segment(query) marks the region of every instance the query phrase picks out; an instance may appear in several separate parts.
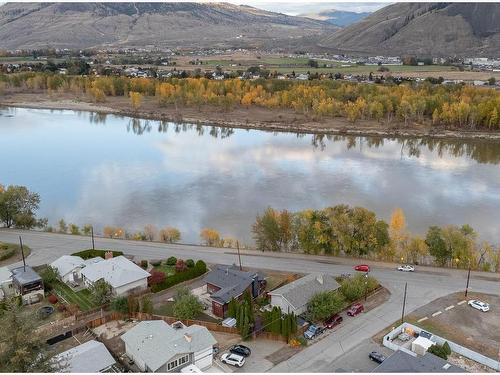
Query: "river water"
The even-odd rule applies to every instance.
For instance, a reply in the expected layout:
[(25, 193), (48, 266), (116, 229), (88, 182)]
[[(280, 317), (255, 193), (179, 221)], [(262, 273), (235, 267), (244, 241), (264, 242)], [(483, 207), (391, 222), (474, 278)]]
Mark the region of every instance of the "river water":
[(409, 230), (424, 235), (429, 225), (471, 224), (484, 239), (500, 243), (500, 142), (454, 140), (448, 141), (417, 139), (300, 135), (141, 120), (85, 112), (3, 108), (0, 112), (0, 183), (24, 185), (41, 195), (41, 204), (37, 216), (46, 217), (54, 227), (60, 218), (79, 225), (92, 222), (98, 232), (106, 225), (122, 226), (129, 231), (141, 230), (148, 223), (158, 227), (175, 226), (181, 230), (184, 241), (198, 243), (200, 228), (213, 227), (223, 235), (252, 244), (251, 226), (256, 216), (268, 206), (295, 211), (307, 208), (320, 208), (341, 203), (363, 206), (376, 212), (382, 218), (388, 221), (394, 207), (401, 207), (405, 212)]

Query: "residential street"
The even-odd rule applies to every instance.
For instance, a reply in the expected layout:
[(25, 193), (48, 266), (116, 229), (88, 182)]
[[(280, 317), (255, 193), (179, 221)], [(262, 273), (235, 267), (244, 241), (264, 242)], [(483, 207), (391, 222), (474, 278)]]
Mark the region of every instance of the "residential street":
[[(464, 290), (466, 282), (466, 272), (459, 270), (442, 269), (427, 267), (417, 267), (417, 271), (413, 273), (400, 272), (390, 265), (379, 264), (367, 261), (370, 265), (374, 264), (371, 274), (379, 280), (392, 294), (387, 302), (368, 312), (353, 318), (346, 319), (333, 333), (271, 369), (276, 372), (333, 372), (338, 367), (333, 364), (337, 359), (401, 317), (404, 286), (408, 281), (408, 295), (405, 312), (408, 313), (444, 295)], [(161, 259), (172, 255), (184, 258), (201, 259), (209, 263), (218, 263), (229, 264), (237, 262), (238, 258), (234, 250), (184, 245), (171, 245), (156, 243), (96, 238), (96, 248), (120, 250), (127, 254), (131, 254), (140, 259)], [(258, 251), (242, 251), (242, 262), (244, 266), (306, 273), (311, 272), (322, 272), (336, 275), (348, 272), (353, 274), (352, 265), (358, 261), (351, 259), (346, 259), (285, 254), (263, 254)], [(18, 235), (22, 235), (23, 243), (32, 248), (32, 253), (27, 259), (27, 264), (36, 265), (52, 262), (60, 256), (91, 247), (90, 237), (1, 229), (0, 234), (0, 241), (18, 243)], [(468, 290), (487, 293), (500, 294), (500, 287), (498, 275), (473, 272)]]

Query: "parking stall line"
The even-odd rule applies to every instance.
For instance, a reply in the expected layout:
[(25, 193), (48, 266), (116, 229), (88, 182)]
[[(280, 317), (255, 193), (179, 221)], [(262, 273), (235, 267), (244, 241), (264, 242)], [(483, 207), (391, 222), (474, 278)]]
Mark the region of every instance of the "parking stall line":
[(424, 317), (420, 319), (416, 322), (421, 322), (427, 320), (428, 318), (429, 317)]
[(443, 312), (439, 311), (434, 313), (433, 312), (432, 317), (434, 317), (439, 315)]
[(446, 311), (450, 310), (454, 308), (454, 305), (452, 305), (445, 308)]
[(458, 301), (457, 305), (461, 305), (467, 302), (466, 300), (463, 300), (459, 302)]

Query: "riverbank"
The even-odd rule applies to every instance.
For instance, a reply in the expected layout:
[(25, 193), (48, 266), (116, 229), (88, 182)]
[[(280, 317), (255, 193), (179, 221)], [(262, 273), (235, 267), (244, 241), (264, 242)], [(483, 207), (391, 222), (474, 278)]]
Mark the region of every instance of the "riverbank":
[(202, 125), (284, 132), (330, 135), (397, 137), (426, 137), (438, 139), (475, 139), (500, 141), (500, 132), (453, 130), (416, 123), (406, 126), (402, 123), (395, 122), (388, 125), (371, 120), (360, 120), (353, 124), (342, 118), (321, 119), (284, 109), (269, 109), (255, 106), (249, 107), (238, 106), (228, 111), (224, 111), (211, 106), (189, 107), (176, 107), (174, 104), (161, 108), (153, 98), (144, 98), (141, 106), (136, 112), (131, 108), (129, 98), (123, 97), (108, 97), (105, 103), (92, 103), (85, 97), (68, 94), (55, 94), (48, 96), (44, 94), (30, 93), (7, 93), (0, 97), (0, 106), (6, 106), (28, 108), (62, 110), (87, 111), (145, 119), (198, 124)]

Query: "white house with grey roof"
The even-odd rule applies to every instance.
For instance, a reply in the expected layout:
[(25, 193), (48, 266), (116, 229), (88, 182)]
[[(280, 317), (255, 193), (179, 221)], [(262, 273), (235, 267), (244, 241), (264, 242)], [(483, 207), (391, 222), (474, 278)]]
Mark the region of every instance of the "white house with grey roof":
[(55, 356), (55, 361), (62, 366), (61, 372), (74, 373), (95, 373), (108, 371), (116, 362), (104, 344), (95, 340), (91, 340), (89, 341), (77, 346)]
[(99, 280), (103, 280), (110, 284), (114, 295), (121, 296), (139, 292), (147, 289), (147, 279), (151, 274), (123, 256), (119, 256), (113, 258), (102, 260), (102, 261), (86, 265), (81, 271), (84, 284), (89, 287)]
[(82, 281), (81, 270), (88, 265), (94, 264), (104, 260), (103, 258), (97, 257), (85, 260), (78, 256), (68, 255), (64, 255), (59, 258), (50, 264), (51, 267), (55, 269), (58, 273), (61, 280), (65, 283), (78, 283)]
[(336, 281), (333, 276), (325, 274), (314, 273), (305, 276), (268, 293), (271, 297), (271, 305), (279, 307), (283, 313), (292, 313), (299, 315), (306, 312), (308, 303), (314, 295), (321, 292), (332, 291), (338, 289), (340, 285)]
[(162, 320), (155, 320), (141, 322), (120, 337), (125, 345), (125, 351), (128, 357), (134, 361), (142, 372), (178, 372), (183, 368), (193, 364), (201, 370), (211, 367), (213, 358), (213, 347), (217, 342), (207, 328), (197, 325), (186, 326), (179, 322), (175, 323), (171, 326)]

